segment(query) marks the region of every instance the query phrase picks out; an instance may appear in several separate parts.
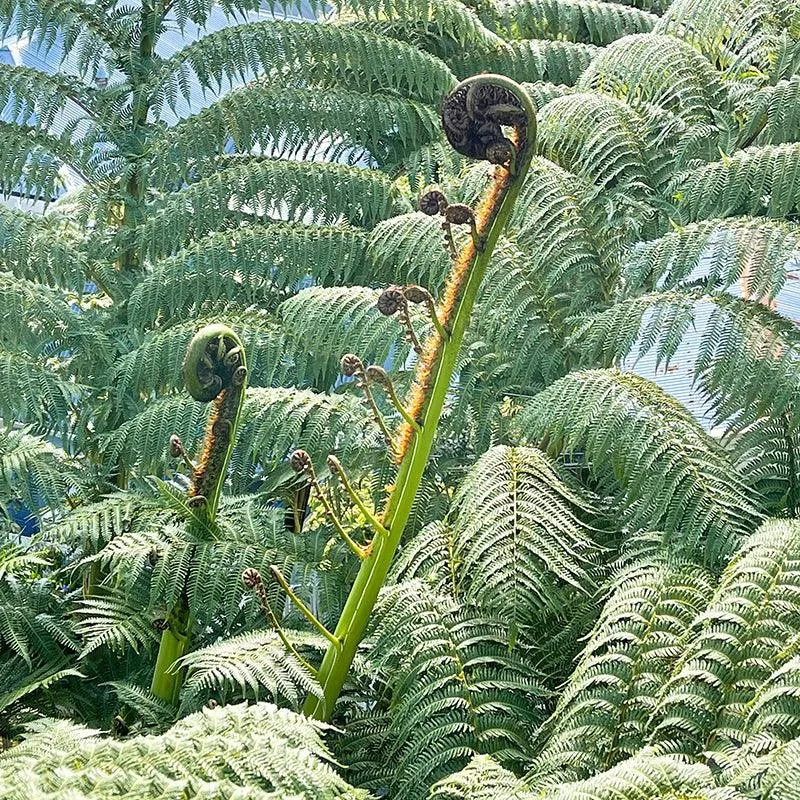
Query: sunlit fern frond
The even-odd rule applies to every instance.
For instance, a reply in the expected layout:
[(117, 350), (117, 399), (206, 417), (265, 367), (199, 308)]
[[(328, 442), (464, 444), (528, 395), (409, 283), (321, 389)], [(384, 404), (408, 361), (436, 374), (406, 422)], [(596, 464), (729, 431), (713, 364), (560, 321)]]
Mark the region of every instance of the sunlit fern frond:
[(387, 92), (368, 94), (341, 89), (298, 89), (272, 86), (262, 81), (230, 92), (211, 106), (170, 128), (153, 154), (154, 168), (167, 181), (179, 181), (191, 176), (193, 163), (222, 156), (231, 140), (237, 152), (262, 152), (272, 156), (337, 161), (353, 164), (367, 162), (387, 166), (399, 163), (410, 152), (439, 137), (438, 118), (432, 108), (416, 101), (405, 100)]
[(266, 74), (277, 82), (326, 87), (350, 88), (363, 92), (389, 91), (434, 106), (453, 85), (454, 77), (442, 62), (407, 43), (356, 28), (320, 22), (313, 26), (279, 19), (222, 28), (181, 49), (163, 65), (163, 91), (167, 97), (191, 94), (187, 90), (195, 79), (203, 89), (216, 91), (227, 83), (244, 82), (253, 75)]
[[(110, 797), (123, 784), (126, 798), (141, 800), (163, 792), (166, 786), (179, 793), (246, 794), (253, 800), (276, 800), (281, 797), (326, 800), (337, 798), (362, 798), (366, 795), (351, 788), (336, 772), (321, 737), (322, 728), (308, 719), (265, 703), (249, 706), (243, 703), (196, 713), (180, 721), (161, 736), (134, 737), (121, 742), (96, 736), (82, 728), (63, 721), (42, 726), (20, 745), (3, 753), (0, 759), (0, 796), (12, 798), (23, 792), (30, 797), (86, 797), (107, 791)], [(53, 736), (52, 725), (58, 726), (60, 735)], [(98, 775), (114, 776), (99, 782)]]
[[(319, 697), (321, 691), (315, 677), (290, 653), (275, 631), (256, 631), (225, 639), (195, 651), (183, 657), (176, 667), (187, 670), (182, 692), (181, 704), (185, 708), (197, 708), (209, 695), (224, 703), (236, 698), (267, 699), (287, 701), (293, 707), (297, 707), (308, 692)], [(302, 645), (305, 636), (291, 631), (288, 635), (295, 645)]]
[[(149, 398), (152, 393), (183, 389), (181, 367), (189, 341), (205, 321), (194, 319), (147, 334), (141, 345), (118, 360), (112, 371), (112, 379), (120, 405), (134, 408), (139, 405), (141, 398)], [(254, 308), (240, 314), (215, 315), (212, 321), (218, 321), (222, 316), (230, 327), (235, 329), (245, 346), (248, 372), (248, 384), (252, 386), (270, 386), (293, 380), (294, 372), (291, 360), (285, 355), (286, 345), (273, 316)]]
[(233, 233), (215, 233), (171, 257), (158, 262), (132, 292), (129, 302), (129, 319), (132, 325), (143, 327), (162, 319), (170, 319), (210, 301), (226, 299), (249, 305), (257, 303), (265, 306), (271, 293), (277, 298), (281, 290), (295, 286), (311, 275), (317, 280), (343, 282), (359, 271), (364, 249), (364, 234), (352, 228), (306, 226), (288, 223), (246, 226)]
[(741, 744), (748, 735), (748, 706), (771, 675), (800, 650), (800, 547), (800, 522), (768, 521), (746, 540), (723, 574), (721, 582), (707, 609), (693, 623), (694, 634), (660, 697), (652, 717), (650, 742), (657, 752), (695, 755), (705, 750), (723, 749), (727, 743)]
[(490, 450), (479, 459), (462, 483), (454, 500), (453, 546), (463, 597), (496, 614), (513, 626), (528, 624), (543, 612), (559, 613), (571, 592), (587, 593), (591, 591), (599, 554), (589, 530), (581, 519), (588, 511), (588, 502), (564, 483), (554, 467), (538, 449), (499, 446)]
[(150, 254), (172, 253), (209, 233), (233, 227), (240, 221), (256, 222), (265, 217), (309, 224), (335, 224), (348, 222), (357, 226), (371, 227), (380, 220), (407, 209), (390, 180), (379, 171), (341, 165), (249, 157), (228, 156), (218, 162), (215, 171), (153, 206), (151, 217), (136, 230), (137, 247)]
[(499, 33), (525, 39), (548, 39), (590, 43), (597, 45), (606, 45), (625, 35), (648, 32), (653, 29), (658, 20), (656, 16), (627, 5), (601, 2), (594, 0), (495, 0), (491, 13), (492, 28)]
[(457, 75), (462, 78), (484, 71), (506, 75), (520, 83), (544, 81), (554, 84), (573, 86), (599, 50), (594, 46), (571, 41), (523, 40), (510, 42), (502, 47), (487, 51), (467, 51), (456, 60), (450, 62)]
[(773, 299), (785, 283), (790, 262), (800, 256), (800, 229), (796, 224), (779, 220), (745, 217), (732, 217), (727, 219), (713, 219), (683, 226), (657, 239), (642, 243), (630, 249), (625, 257), (623, 275), (630, 292), (657, 287), (673, 288), (685, 281), (704, 280), (710, 288), (726, 288), (739, 283), (749, 299)]
[(509, 652), (506, 625), (498, 620), (482, 617), (448, 597), (438, 595), (419, 581), (398, 584), (386, 591), (376, 615), (375, 643), (370, 658), (386, 676), (391, 690), (390, 729), (396, 744), (385, 756), (395, 764), (392, 794), (399, 798), (416, 798), (437, 779), (464, 766), (471, 756), (481, 752), (495, 754), (502, 763), (518, 765), (526, 759), (528, 731), (542, 714), (544, 689), (536, 682), (535, 673), (513, 651)]
[(773, 672), (759, 688), (750, 704), (747, 726), (752, 737), (768, 736), (777, 743), (783, 743), (800, 736), (800, 656), (796, 655)]
[(727, 109), (728, 97), (720, 75), (706, 59), (689, 45), (672, 36), (651, 34), (641, 34), (620, 38), (596, 56), (577, 82), (577, 89), (582, 92), (599, 91), (625, 100), (634, 106), (640, 103), (657, 105), (676, 114), (688, 124), (714, 124), (714, 115)]
[(555, 711), (537, 735), (544, 746), (531, 767), (531, 778), (538, 782), (550, 777), (558, 781), (586, 779), (638, 753), (647, 734), (647, 724), (659, 694), (685, 645), (689, 629), (697, 614), (704, 609), (713, 590), (711, 576), (689, 563), (654, 565), (634, 576), (623, 573), (617, 580), (583, 652), (560, 697)]
[(429, 794), (429, 800), (533, 800), (526, 786), (514, 773), (498, 764), (490, 755), (475, 755), (463, 769), (453, 773), (435, 784)]
[(621, 515), (635, 528), (665, 531), (671, 547), (686, 553), (702, 553), (706, 563), (713, 564), (727, 558), (759, 521), (760, 516), (748, 496), (745, 485), (721, 447), (705, 433), (685, 409), (655, 385), (637, 375), (610, 370), (572, 372), (537, 395), (516, 420), (520, 442), (544, 442), (549, 453), (579, 454), (602, 488), (616, 497)]
[(402, 337), (402, 330), (396, 318), (382, 316), (377, 308), (378, 290), (357, 286), (347, 287), (312, 287), (301, 291), (280, 305), (279, 312), (283, 320), (284, 333), (289, 345), (287, 349), (294, 357), (299, 375), (316, 386), (328, 388), (339, 373), (339, 361), (345, 353), (355, 353), (367, 364), (376, 363), (384, 366), (391, 357), (393, 363), (387, 366), (397, 368), (403, 365), (409, 349)]
[(683, 220), (687, 222), (694, 222), (715, 217), (727, 217), (745, 214), (778, 218), (788, 217), (800, 208), (800, 182), (796, 177), (800, 168), (800, 143), (787, 144), (750, 147), (676, 177), (673, 184), (672, 199)]
[(392, 576), (397, 583), (418, 580), (431, 584), (438, 593), (455, 597), (458, 591), (458, 579), (457, 575), (459, 564), (455, 551), (455, 545), (452, 526), (442, 521), (430, 523), (406, 543), (393, 563)]
[(775, 145), (800, 140), (800, 115), (798, 111), (800, 104), (800, 78), (795, 76), (787, 80), (782, 80), (773, 85), (764, 86), (746, 95), (742, 103), (745, 119), (739, 139), (739, 143), (754, 143), (760, 145)]

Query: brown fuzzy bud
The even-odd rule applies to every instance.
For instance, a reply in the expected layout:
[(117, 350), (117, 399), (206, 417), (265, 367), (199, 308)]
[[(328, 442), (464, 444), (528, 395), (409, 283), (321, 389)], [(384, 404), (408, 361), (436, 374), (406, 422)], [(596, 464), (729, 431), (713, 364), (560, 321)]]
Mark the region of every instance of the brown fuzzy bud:
[(406, 301), (401, 287), (394, 285), (386, 288), (380, 295), (377, 302), (377, 307), (381, 314), (387, 316), (391, 316), (405, 306)]
[(329, 469), (333, 474), (338, 475), (342, 473), (342, 466), (340, 462), (336, 456), (331, 454), (327, 459), (327, 464)]
[(430, 216), (435, 216), (443, 213), (448, 204), (447, 198), (438, 186), (430, 186), (425, 189), (419, 200), (419, 210), (423, 213)]
[(193, 509), (200, 509), (206, 506), (207, 502), (207, 498), (203, 495), (194, 495), (188, 499), (188, 506)]
[(503, 138), (490, 142), (486, 147), (486, 160), (493, 164), (500, 165), (507, 164), (512, 158), (515, 152), (514, 144), (507, 138)]
[(445, 212), (445, 219), (448, 223), (457, 225), (470, 224), (474, 223), (474, 214), (471, 208), (464, 204), (453, 204), (448, 206)]
[(253, 568), (248, 568), (243, 571), (242, 578), (243, 584), (249, 589), (253, 589), (258, 585), (262, 584), (263, 580), (259, 571)]
[(430, 292), (423, 287), (416, 285), (410, 285), (404, 288), (404, 295), (409, 302), (416, 304), (433, 302), (433, 298)]
[(185, 451), (181, 439), (175, 434), (171, 434), (169, 441), (169, 451), (172, 458), (179, 458), (183, 456)]
[(389, 378), (386, 372), (382, 367), (375, 365), (370, 365), (366, 371), (367, 380), (383, 385), (387, 385), (389, 382)]
[(293, 452), (290, 457), (290, 463), (293, 470), (298, 473), (306, 472), (312, 469), (312, 462), (308, 453), (305, 450), (299, 449)]
[(357, 355), (350, 353), (343, 355), (340, 362), (340, 369), (343, 375), (347, 377), (352, 377), (363, 370), (363, 363)]

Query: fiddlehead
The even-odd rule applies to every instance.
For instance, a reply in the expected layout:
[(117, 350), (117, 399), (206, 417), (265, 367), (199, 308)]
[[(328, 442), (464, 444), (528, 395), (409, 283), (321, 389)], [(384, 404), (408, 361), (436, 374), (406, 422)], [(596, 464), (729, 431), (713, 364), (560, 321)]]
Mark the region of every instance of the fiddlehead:
[(204, 509), (207, 517), (212, 520), (215, 516), (220, 494), (233, 446), (246, 386), (247, 370), (243, 346), (238, 336), (226, 325), (215, 323), (203, 327), (195, 335), (188, 346), (182, 369), (184, 382), (190, 395), (197, 400), (214, 404), (208, 420), (202, 451), (193, 472), (189, 496), (191, 506)]

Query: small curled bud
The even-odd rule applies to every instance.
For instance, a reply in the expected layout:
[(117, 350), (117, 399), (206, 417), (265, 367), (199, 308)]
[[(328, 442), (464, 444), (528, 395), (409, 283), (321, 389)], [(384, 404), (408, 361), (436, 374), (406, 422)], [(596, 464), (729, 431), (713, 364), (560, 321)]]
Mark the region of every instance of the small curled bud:
[(401, 287), (394, 285), (386, 288), (380, 295), (377, 302), (378, 311), (385, 316), (391, 316), (401, 309), (405, 306), (405, 298)]
[(491, 163), (497, 165), (503, 165), (508, 163), (514, 156), (516, 152), (513, 144), (508, 138), (504, 137), (488, 144), (486, 148), (486, 160)]
[(428, 303), (433, 303), (433, 298), (430, 292), (423, 287), (416, 285), (410, 285), (404, 288), (404, 294), (407, 300), (413, 304)]
[(307, 472), (313, 469), (312, 461), (307, 451), (300, 449), (293, 451), (290, 457), (290, 464), (293, 470), (298, 473)]
[(172, 458), (180, 458), (184, 456), (185, 452), (181, 439), (176, 434), (172, 434), (169, 439), (169, 451)]
[(246, 588), (251, 589), (251, 590), (263, 583), (262, 577), (258, 570), (251, 568), (244, 569), (242, 576), (242, 581)]
[(447, 198), (438, 186), (430, 186), (425, 189), (419, 200), (419, 210), (423, 213), (430, 216), (435, 216), (443, 213), (448, 204)]
[(375, 365), (371, 365), (366, 370), (367, 379), (378, 384), (385, 386), (389, 384), (390, 380), (386, 372), (382, 367)]
[(445, 212), (445, 219), (448, 223), (457, 225), (474, 224), (474, 214), (471, 208), (464, 204), (453, 204), (448, 206)]
[(332, 454), (327, 457), (327, 465), (332, 474), (340, 475), (344, 472), (340, 460), (334, 455)]
[(195, 509), (200, 509), (204, 507), (207, 503), (207, 498), (202, 495), (194, 495), (188, 499), (188, 504), (190, 508)]
[(349, 353), (342, 356), (340, 363), (340, 369), (343, 375), (347, 377), (352, 377), (363, 370), (363, 363), (357, 355)]

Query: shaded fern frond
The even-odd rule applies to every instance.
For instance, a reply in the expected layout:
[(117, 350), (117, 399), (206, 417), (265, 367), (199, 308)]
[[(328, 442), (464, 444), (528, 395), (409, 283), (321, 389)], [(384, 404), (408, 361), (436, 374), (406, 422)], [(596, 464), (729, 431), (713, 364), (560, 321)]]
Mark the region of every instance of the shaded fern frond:
[(522, 442), (546, 442), (548, 453), (583, 453), (587, 465), (603, 487), (617, 497), (623, 517), (634, 527), (666, 531), (668, 541), (681, 552), (695, 553), (699, 547), (708, 563), (713, 564), (730, 555), (741, 539), (760, 521), (742, 480), (718, 444), (705, 433), (685, 409), (655, 385), (633, 374), (599, 370), (570, 373), (536, 396), (519, 417), (516, 424)]
[(721, 582), (706, 611), (699, 615), (693, 625), (695, 635), (677, 664), (673, 674), (654, 710), (651, 743), (658, 752), (696, 754), (704, 750), (723, 749), (726, 743), (741, 744), (747, 736), (747, 708), (764, 682), (800, 649), (800, 524), (795, 521), (768, 521), (748, 538), (723, 574)]
[[(183, 657), (175, 666), (187, 670), (182, 692), (182, 705), (189, 708), (199, 705), (198, 699), (211, 694), (226, 700), (229, 696), (259, 699), (263, 697), (286, 700), (296, 707), (307, 693), (321, 696), (321, 690), (314, 676), (290, 653), (274, 631), (261, 631), (244, 634), (212, 644)], [(292, 631), (291, 638), (301, 644), (304, 637)]]
[(685, 645), (689, 629), (697, 614), (704, 609), (713, 590), (711, 576), (691, 564), (651, 566), (637, 575), (622, 574), (617, 580), (585, 648), (560, 698), (556, 709), (538, 735), (545, 745), (530, 770), (537, 782), (549, 777), (558, 781), (586, 779), (638, 753), (648, 733), (647, 724), (660, 693)]
[(585, 42), (597, 45), (606, 45), (625, 35), (650, 32), (658, 21), (657, 16), (626, 5), (588, 0), (496, 0), (492, 14), (492, 26), (496, 31), (524, 39), (562, 39), (575, 42)]
[(794, 77), (789, 80), (781, 80), (777, 84), (762, 87), (748, 95), (742, 105), (746, 119), (740, 134), (740, 142), (754, 142), (760, 145), (774, 145), (796, 141), (800, 138), (800, 115), (798, 111), (800, 104), (800, 77)]
[(554, 468), (540, 451), (530, 448), (513, 448), (500, 446), (490, 450), (480, 458), (462, 483), (454, 500), (454, 550), (465, 597), (496, 613), (513, 626), (530, 623), (543, 611), (560, 612), (570, 591), (589, 592), (593, 584), (593, 563), (598, 561), (598, 551), (579, 515), (588, 508), (585, 500), (564, 484)]

